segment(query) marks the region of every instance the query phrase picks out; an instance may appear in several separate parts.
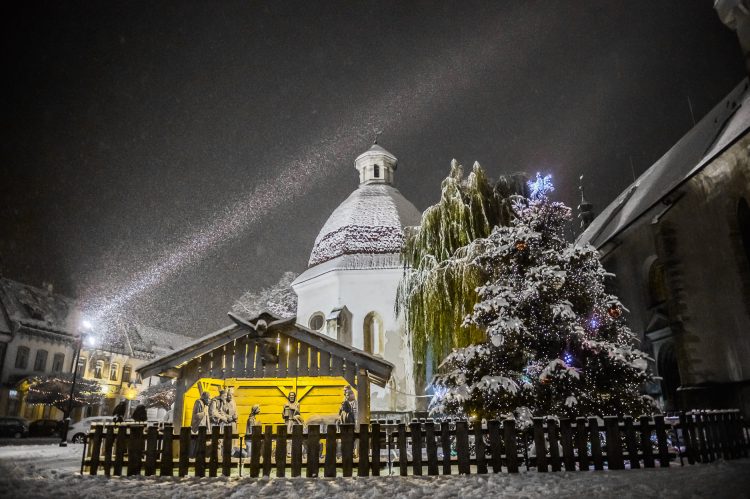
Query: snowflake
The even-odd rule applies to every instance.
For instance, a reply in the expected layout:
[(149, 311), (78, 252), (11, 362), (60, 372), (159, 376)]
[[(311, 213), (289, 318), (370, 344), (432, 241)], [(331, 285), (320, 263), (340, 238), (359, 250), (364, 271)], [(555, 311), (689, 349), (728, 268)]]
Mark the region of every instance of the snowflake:
[(527, 181), (530, 192), (530, 199), (539, 199), (546, 198), (548, 193), (554, 191), (554, 186), (552, 182), (551, 175), (545, 175), (543, 178), (538, 171), (534, 180)]

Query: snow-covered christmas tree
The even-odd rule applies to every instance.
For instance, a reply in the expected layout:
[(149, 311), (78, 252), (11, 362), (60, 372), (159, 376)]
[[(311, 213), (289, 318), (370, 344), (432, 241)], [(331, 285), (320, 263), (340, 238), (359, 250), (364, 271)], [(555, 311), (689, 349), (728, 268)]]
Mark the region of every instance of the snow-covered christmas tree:
[(282, 318), (294, 317), (296, 315), (297, 303), (297, 296), (291, 287), (291, 284), (298, 275), (294, 272), (286, 271), (276, 283), (259, 291), (247, 291), (233, 304), (232, 310), (248, 320), (256, 317), (263, 312), (269, 312)]
[(483, 418), (543, 416), (549, 415), (568, 416), (630, 414), (636, 416), (653, 411), (652, 401), (640, 393), (641, 384), (651, 379), (646, 355), (636, 348), (637, 340), (625, 324), (623, 313), (625, 309), (618, 299), (605, 291), (605, 279), (612, 276), (602, 268), (596, 248), (575, 246), (564, 240), (564, 227), (571, 217), (571, 210), (562, 203), (550, 201), (548, 195), (553, 189), (550, 177), (537, 175), (536, 179), (529, 182), (530, 198), (516, 198), (514, 205), (516, 217), (509, 227), (496, 227), (487, 239), (475, 241), (481, 254), (474, 260), (490, 278), (478, 290), (479, 300), (464, 325), (481, 327), (486, 332), (486, 341), (453, 351), (445, 360), (433, 382), (437, 392), (432, 404), (433, 413), (474, 415)]

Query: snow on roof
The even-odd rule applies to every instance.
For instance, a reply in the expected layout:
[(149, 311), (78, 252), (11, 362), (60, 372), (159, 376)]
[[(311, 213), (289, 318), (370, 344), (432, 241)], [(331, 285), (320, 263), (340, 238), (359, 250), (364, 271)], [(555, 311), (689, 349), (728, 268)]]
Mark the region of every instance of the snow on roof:
[(577, 240), (577, 244), (590, 244), (599, 248), (644, 214), (653, 206), (673, 191), (683, 182), (699, 171), (730, 145), (747, 132), (750, 127), (750, 94), (748, 82), (746, 78), (732, 92), (685, 135), (663, 156), (646, 171), (601, 212)]
[(400, 253), (389, 253), (385, 254), (351, 254), (341, 255), (335, 258), (314, 266), (308, 269), (294, 280), (291, 284), (292, 287), (302, 283), (326, 273), (338, 270), (382, 269), (398, 269), (402, 268), (403, 264), (400, 257)]
[(310, 267), (320, 264), (346, 254), (377, 254), (400, 253), (403, 241), (403, 226), (419, 225), (421, 213), (393, 186), (381, 184), (365, 184), (358, 187), (331, 215), (318, 235), (309, 260)]
[[(74, 310), (76, 304), (73, 300), (62, 295), (4, 278), (0, 282), (0, 299), (10, 321), (35, 328), (55, 331), (60, 333), (67, 334), (70, 317)], [(7, 324), (9, 332), (11, 324)], [(5, 322), (4, 316), (1, 321)]]

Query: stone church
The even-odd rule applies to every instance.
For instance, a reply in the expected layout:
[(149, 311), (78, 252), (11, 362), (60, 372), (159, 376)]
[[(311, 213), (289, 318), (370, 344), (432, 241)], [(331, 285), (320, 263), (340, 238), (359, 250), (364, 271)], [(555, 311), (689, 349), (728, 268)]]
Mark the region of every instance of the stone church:
[[(655, 371), (662, 381), (649, 389), (661, 402), (663, 409), (740, 407), (750, 417), (750, 83), (745, 79), (653, 165), (597, 216), (578, 239), (579, 244), (592, 244), (600, 251), (605, 268), (617, 276), (613, 290), (630, 309), (629, 325), (643, 340), (642, 348), (653, 355)], [(738, 30), (746, 58), (750, 52), (750, 18), (745, 11), (733, 7), (729, 1), (716, 6), (723, 21)]]

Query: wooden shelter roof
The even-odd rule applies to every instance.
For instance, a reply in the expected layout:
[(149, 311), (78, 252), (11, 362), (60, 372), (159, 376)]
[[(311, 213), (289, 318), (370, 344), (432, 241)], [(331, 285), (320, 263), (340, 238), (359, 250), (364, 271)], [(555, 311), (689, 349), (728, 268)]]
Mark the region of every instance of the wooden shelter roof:
[(229, 377), (280, 377), (302, 375), (333, 375), (353, 379), (359, 369), (366, 370), (368, 377), (379, 386), (385, 386), (394, 366), (387, 361), (295, 323), (296, 318), (281, 319), (266, 312), (248, 321), (229, 313), (234, 324), (204, 336), (178, 350), (168, 353), (136, 369), (144, 377), (156, 375), (175, 378), (179, 377), (181, 369), (191, 363), (197, 363), (204, 372)]

